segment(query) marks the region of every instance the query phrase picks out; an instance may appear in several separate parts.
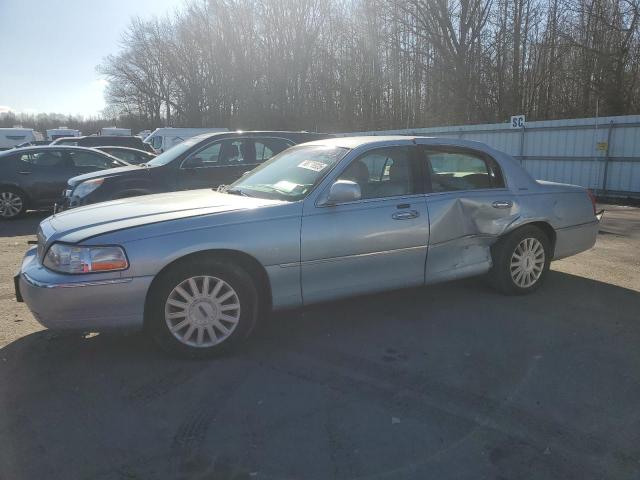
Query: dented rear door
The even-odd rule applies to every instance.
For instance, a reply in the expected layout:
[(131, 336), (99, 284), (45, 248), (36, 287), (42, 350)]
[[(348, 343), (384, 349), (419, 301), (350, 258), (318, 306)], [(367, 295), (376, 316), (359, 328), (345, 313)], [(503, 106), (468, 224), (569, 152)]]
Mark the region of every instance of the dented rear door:
[(492, 264), (490, 248), (497, 239), (518, 217), (518, 206), (516, 197), (508, 189), (502, 172), (497, 162), (485, 153), (471, 149), (447, 146), (421, 146), (421, 156), (426, 174), (425, 196), (430, 220), (430, 234), (425, 273), (425, 282), (430, 283), (464, 277), (487, 272)]

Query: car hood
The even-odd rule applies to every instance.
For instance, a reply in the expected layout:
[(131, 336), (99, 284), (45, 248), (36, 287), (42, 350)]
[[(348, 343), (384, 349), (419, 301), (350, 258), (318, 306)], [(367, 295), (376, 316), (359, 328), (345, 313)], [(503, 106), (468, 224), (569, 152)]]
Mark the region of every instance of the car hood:
[(149, 168), (136, 165), (127, 166), (100, 170), (73, 177), (67, 182), (70, 187), (74, 187), (87, 180), (125, 175), (137, 174), (142, 175), (149, 175)]
[(78, 242), (87, 238), (110, 232), (149, 224), (198, 216), (252, 209), (285, 203), (281, 201), (246, 197), (215, 192), (210, 189), (174, 192), (134, 197), (94, 204), (58, 213), (43, 221), (41, 227), (44, 232), (48, 232), (47, 245), (54, 241)]

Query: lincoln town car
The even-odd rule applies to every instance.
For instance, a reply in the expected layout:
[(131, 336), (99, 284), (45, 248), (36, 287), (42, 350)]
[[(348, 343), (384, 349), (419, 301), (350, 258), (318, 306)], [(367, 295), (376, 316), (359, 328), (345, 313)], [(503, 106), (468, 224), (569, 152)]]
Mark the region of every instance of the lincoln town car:
[(534, 180), (513, 157), (480, 143), (455, 139), (398, 136), (325, 138), (289, 148), (228, 186), (134, 197), (90, 205), (52, 215), (40, 223), (36, 245), (27, 252), (15, 280), (17, 300), (23, 300), (40, 323), (49, 328), (95, 331), (117, 328), (144, 328), (164, 350), (193, 357), (209, 356), (236, 346), (250, 334), (267, 311), (293, 308), (344, 297), (418, 286), (484, 274), (499, 292), (510, 295), (531, 293), (543, 284), (551, 262), (592, 248), (600, 225), (593, 195), (583, 187)]

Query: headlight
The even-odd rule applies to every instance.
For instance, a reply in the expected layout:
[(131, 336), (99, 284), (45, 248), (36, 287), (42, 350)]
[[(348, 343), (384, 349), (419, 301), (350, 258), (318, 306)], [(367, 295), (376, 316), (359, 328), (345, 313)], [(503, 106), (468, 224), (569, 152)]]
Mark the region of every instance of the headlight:
[(55, 243), (47, 250), (43, 263), (46, 267), (57, 272), (75, 274), (97, 272), (116, 271), (128, 268), (128, 261), (124, 251), (121, 247), (115, 246), (78, 246)]
[(98, 178), (96, 179), (88, 180), (81, 183), (73, 190), (73, 195), (79, 197), (85, 197), (102, 185), (104, 178)]

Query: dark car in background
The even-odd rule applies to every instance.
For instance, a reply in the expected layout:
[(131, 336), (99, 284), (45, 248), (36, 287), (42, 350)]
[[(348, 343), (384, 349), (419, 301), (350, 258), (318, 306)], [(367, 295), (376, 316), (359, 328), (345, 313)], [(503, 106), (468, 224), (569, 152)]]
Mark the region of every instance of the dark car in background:
[(333, 135), (303, 132), (259, 131), (249, 132), (236, 131), (204, 134), (190, 138), (166, 151), (152, 160), (140, 166), (132, 166), (87, 174), (70, 179), (65, 194), (65, 207), (70, 208), (109, 200), (156, 193), (204, 188), (215, 188), (220, 185), (232, 183), (244, 174), (289, 147), (301, 143), (332, 137)]
[(149, 161), (156, 157), (156, 155), (147, 151), (127, 147), (115, 146), (101, 146), (92, 148), (96, 150), (99, 150), (122, 160), (133, 165), (138, 165)]
[(33, 146), (43, 146), (48, 145), (52, 142), (49, 140), (35, 140), (27, 142), (18, 145), (13, 148), (23, 148)]
[(151, 153), (155, 153), (150, 145), (144, 143), (140, 137), (134, 136), (97, 135), (90, 135), (92, 136), (69, 137), (60, 138), (52, 142), (51, 145), (64, 145), (88, 147), (111, 146), (119, 146), (133, 148), (150, 152)]
[(83, 147), (58, 146), (27, 147), (0, 152), (0, 219), (16, 219), (28, 209), (49, 209), (62, 198), (62, 194), (69, 178), (85, 173), (129, 165), (128, 164), (106, 153)]

